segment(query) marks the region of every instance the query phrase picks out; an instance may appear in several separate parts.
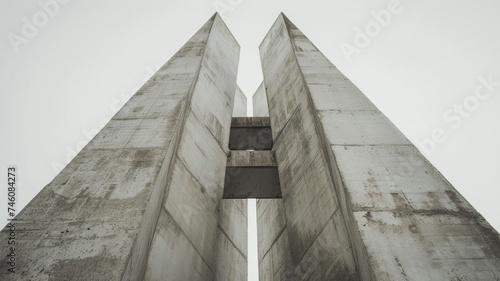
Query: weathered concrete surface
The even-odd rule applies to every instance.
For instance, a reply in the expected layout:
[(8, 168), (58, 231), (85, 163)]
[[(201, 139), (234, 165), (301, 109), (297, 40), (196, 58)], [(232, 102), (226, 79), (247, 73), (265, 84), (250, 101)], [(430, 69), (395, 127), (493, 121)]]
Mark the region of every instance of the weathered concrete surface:
[(270, 151), (273, 145), (271, 128), (268, 117), (242, 117), (236, 118), (232, 117), (231, 130), (229, 142), (229, 147), (231, 151), (228, 157), (223, 198), (281, 198), (280, 184), (274, 151)]
[(223, 198), (281, 198), (280, 184), (274, 151), (267, 151), (231, 151), (228, 157)]
[[(498, 280), (500, 276), (500, 238), (498, 234), (360, 91), (326, 59), (308, 39), (284, 16), (280, 15), (261, 45), (261, 56), (276, 153), (280, 176), (289, 244), (294, 270), (308, 263), (314, 270), (308, 274), (298, 275), (301, 280)], [(274, 235), (266, 234), (259, 241), (264, 240)], [(284, 259), (276, 258), (280, 263)]]
[[(248, 127), (270, 127), (270, 121), (269, 117), (235, 117), (232, 119), (231, 128)], [(269, 141), (272, 142), (272, 138), (269, 138)]]
[(333, 181), (328, 168), (326, 155), (320, 137), (319, 129), (316, 125), (315, 117), (308, 96), (306, 87), (301, 78), (301, 71), (297, 64), (284, 19), (280, 16), (265, 38), (260, 47), (264, 78), (270, 114), (275, 151), (278, 165), (289, 246), (293, 268), (293, 278), (300, 280), (359, 280), (349, 236), (340, 213), (338, 199), (335, 193)]
[[(245, 100), (236, 84), (239, 46), (219, 16), (215, 15), (147, 82), (60, 174), (37, 195), (16, 218), (16, 242), (17, 274), (7, 273), (6, 255), (0, 258), (0, 280), (246, 280), (247, 244), (246, 200), (223, 200), (225, 168), (278, 167), (282, 199), (258, 200), (259, 272), (262, 280), (500, 280), (500, 236), (466, 201), (371, 102), (317, 50), (315, 46), (281, 14), (260, 46), (265, 81), (254, 96), (257, 115), (266, 115), (268, 106), (270, 118), (231, 118), (243, 114)], [(269, 121), (273, 130), (267, 133), (268, 151), (229, 151), (231, 128), (269, 127)], [(259, 176), (276, 191), (276, 180), (253, 171), (253, 179), (244, 179), (248, 187), (238, 189), (248, 197), (247, 190), (266, 187), (254, 177)], [(0, 240), (6, 241), (11, 232), (6, 228), (0, 234)], [(8, 253), (8, 242), (0, 245), (1, 253)], [(260, 149), (253, 140), (247, 148)]]
[(270, 123), (268, 117), (240, 117), (232, 119), (229, 143), (229, 148), (232, 150), (271, 150), (273, 143)]
[[(257, 220), (258, 242), (259, 280), (271, 281), (296, 280), (296, 275), (292, 264), (288, 239), (288, 234), (286, 230), (286, 222), (284, 214), (283, 201), (280, 199), (257, 199)], [(296, 272), (300, 275), (300, 270)]]
[(215, 258), (215, 262), (212, 280), (225, 280), (229, 281), (236, 280), (247, 280), (247, 267), (248, 263), (247, 258), (247, 199), (224, 199), (220, 200), (219, 211), (219, 223), (217, 235)]
[[(148, 81), (58, 176), (31, 201), (16, 218), (16, 240), (17, 274), (8, 274), (6, 267), (6, 256), (0, 257), (0, 280), (143, 280), (211, 280), (212, 275), (221, 277), (216, 280), (244, 280), (246, 276), (245, 256), (246, 236), (234, 230), (246, 226), (244, 202), (238, 204), (240, 212), (229, 218), (224, 215), (231, 206), (220, 204), (227, 156), (232, 107), (236, 90), (236, 77), (239, 47), (219, 16), (214, 16)], [(222, 229), (233, 250), (221, 242), (216, 245), (216, 236)], [(240, 260), (237, 266), (218, 265), (213, 262), (217, 260)], [(0, 235), (0, 240), (7, 241), (8, 232), (5, 228)], [(1, 243), (0, 252), (7, 253), (8, 243)]]
[[(191, 86), (195, 80), (205, 42), (214, 19), (203, 26), (178, 53), (149, 80), (54, 180), (45, 187), (23, 210), (18, 216), (17, 241), (19, 245), (17, 252), (18, 260), (22, 261), (16, 275), (7, 275), (4, 255), (0, 264), (0, 280), (20, 280), (121, 280), (129, 263), (129, 274), (140, 274), (144, 264), (138, 261), (145, 260), (150, 241), (165, 192), (165, 186), (171, 158), (174, 153), (182, 117)], [(7, 234), (4, 229), (0, 235), (3, 242)], [(6, 244), (2, 243), (0, 252), (5, 253)]]
[[(219, 208), (218, 225), (216, 246), (214, 261), (214, 268), (212, 276), (212, 280), (226, 280), (230, 281), (235, 280), (247, 280), (248, 263), (247, 258), (247, 248), (248, 244), (247, 240), (248, 236), (247, 232), (247, 199), (222, 199), (219, 204)], [(247, 110), (246, 97), (237, 86), (234, 103), (233, 114), (233, 121), (237, 117), (247, 117)]]
[(276, 162), (275, 155), (274, 151), (264, 150), (262, 151), (231, 151), (228, 157), (227, 167), (257, 167), (259, 166), (266, 167), (277, 166)]
[(256, 117), (268, 117), (269, 115), (269, 111), (268, 107), (266, 94), (264, 82), (262, 82), (252, 97), (253, 105), (253, 116)]
[[(240, 235), (230, 232), (234, 227), (246, 219), (224, 215), (232, 203), (221, 203), (228, 150), (228, 144), (234, 97), (237, 87), (235, 82), (239, 55), (239, 46), (221, 19), (217, 15), (213, 21), (203, 54), (198, 76), (189, 100), (174, 162), (174, 166), (166, 197), (149, 253), (147, 269), (145, 275), (145, 280), (209, 280), (214, 276), (220, 280), (234, 280), (246, 275), (245, 258), (242, 244), (236, 242), (234, 235)], [(187, 242), (194, 251), (180, 251), (172, 250), (171, 245)], [(171, 221), (179, 231), (174, 231), (169, 227), (163, 227), (162, 221)], [(232, 264), (216, 264), (228, 260), (239, 261)], [(179, 270), (178, 262), (184, 263), (185, 270)], [(164, 263), (173, 259), (176, 263)]]

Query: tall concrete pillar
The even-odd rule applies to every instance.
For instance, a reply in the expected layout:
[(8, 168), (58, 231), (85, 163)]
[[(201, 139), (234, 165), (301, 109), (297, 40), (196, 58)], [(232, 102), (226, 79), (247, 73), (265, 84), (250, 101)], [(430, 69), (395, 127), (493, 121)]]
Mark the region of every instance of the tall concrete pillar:
[[(256, 206), (257, 216), (258, 258), (259, 276), (260, 280), (293, 280), (294, 275), (289, 246), (288, 235), (282, 199), (258, 199)], [(264, 84), (262, 82), (252, 97), (253, 103), (253, 113), (254, 117), (269, 117), (269, 112), (267, 98)]]
[[(239, 46), (218, 15), (214, 18), (203, 49), (201, 50), (202, 56), (191, 90), (191, 95), (187, 96), (187, 105), (183, 123), (180, 127), (178, 145), (171, 161), (172, 168), (170, 180), (167, 184), (167, 193), (162, 206), (149, 252), (145, 280), (211, 280), (212, 276), (217, 276), (222, 280), (230, 280), (235, 270), (227, 261), (232, 260), (235, 264), (246, 265), (246, 259), (242, 248), (247, 246), (236, 242), (226, 217), (227, 210), (241, 210), (235, 204), (221, 204), (223, 189), (232, 111), (236, 89), (236, 76), (239, 54)], [(218, 264), (214, 263), (215, 258), (224, 263)], [(216, 256), (216, 245), (221, 248)], [(246, 228), (246, 220), (242, 218), (239, 222), (244, 222)], [(243, 275), (239, 271), (239, 276), (246, 276), (246, 270)], [(216, 243), (217, 239), (225, 242)], [(220, 206), (221, 213), (217, 212)]]
[[(284, 16), (280, 15), (260, 46), (261, 57), (272, 130), (283, 199), (285, 222), (295, 280), (498, 280), (500, 276), (500, 236), (484, 219), (419, 152), (391, 122)], [(279, 256), (270, 256), (277, 264), (285, 259)]]
[[(149, 80), (54, 180), (45, 187), (22, 211), (16, 218), (16, 274), (9, 273), (6, 268), (7, 243), (0, 243), (0, 280), (211, 280), (213, 275), (218, 280), (244, 280), (246, 276), (246, 235), (243, 239), (234, 233), (240, 227), (246, 227), (246, 208), (241, 204), (220, 205), (222, 196), (233, 103), (236, 90), (236, 77), (239, 54), (239, 46), (219, 16), (214, 16)], [(0, 235), (0, 241), (6, 241), (10, 230), (4, 229)], [(227, 218), (227, 213), (233, 214), (237, 219)]]
[[(247, 227), (247, 199), (225, 199), (220, 201), (219, 206), (219, 214), (217, 236), (214, 263), (215, 263), (212, 276), (212, 280), (247, 280), (248, 267), (247, 252), (247, 242), (248, 234)], [(234, 100), (233, 117), (247, 117), (247, 99), (239, 87), (237, 86)]]
[(315, 113), (308, 94), (290, 37), (289, 30), (284, 17), (280, 16), (265, 38), (260, 47), (265, 89), (267, 97), (275, 150), (281, 185), (284, 214), (293, 270), (292, 280), (356, 280), (358, 276), (350, 239), (339, 208), (339, 200), (335, 193), (333, 179), (328, 168), (326, 151), (321, 138), (320, 128), (315, 124)]

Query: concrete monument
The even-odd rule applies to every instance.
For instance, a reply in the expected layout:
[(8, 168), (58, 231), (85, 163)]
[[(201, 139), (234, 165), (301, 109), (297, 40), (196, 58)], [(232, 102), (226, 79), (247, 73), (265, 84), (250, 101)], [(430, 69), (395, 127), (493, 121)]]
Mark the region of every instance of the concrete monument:
[[(500, 280), (500, 236), (484, 219), (419, 152), (412, 143), (281, 13), (260, 46), (264, 80), (253, 97), (254, 117), (246, 117), (246, 99), (236, 83), (239, 45), (218, 15), (214, 15), (126, 104), (88, 144), (14, 219), (16, 273), (10, 273), (8, 239), (12, 232), (7, 226), (0, 234), (0, 280), (247, 280), (247, 198), (257, 198), (259, 272), (261, 281), (280, 280)], [(401, 173), (405, 162), (416, 163), (412, 174)]]

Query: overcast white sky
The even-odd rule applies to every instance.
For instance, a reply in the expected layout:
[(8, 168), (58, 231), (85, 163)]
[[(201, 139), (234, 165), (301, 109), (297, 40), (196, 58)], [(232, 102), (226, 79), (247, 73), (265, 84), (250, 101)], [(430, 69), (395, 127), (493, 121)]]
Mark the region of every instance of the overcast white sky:
[[(54, 165), (64, 165), (89, 138), (124, 103), (120, 100), (134, 92), (190, 38), (215, 11), (214, 4), (224, 10), (222, 17), (242, 47), (238, 83), (247, 96), (251, 96), (262, 80), (258, 46), (280, 12), (284, 12), (335, 65), (360, 88), (399, 129), (417, 145), (434, 134), (439, 136), (432, 152), (429, 145), (419, 148), (455, 187), (496, 229), (500, 229), (499, 179), (500, 139), (500, 30), (500, 1), (390, 1), (386, 0), (356, 1), (323, 1), (208, 0), (156, 1), (98, 0), (53, 2), (51, 12), (41, 7), (51, 0), (31, 1), (0, 0), (0, 120), (1, 124), (0, 167), (15, 165), (19, 168), (19, 205), (23, 206), (55, 176)], [(382, 9), (392, 14), (377, 26), (373, 22)], [(356, 52), (347, 57), (341, 46)], [(0, 210), (6, 210), (6, 199), (1, 199)], [(363, 40), (357, 29), (366, 34), (367, 27), (369, 35)], [(6, 218), (6, 213), (1, 211), (0, 218)], [(6, 198), (6, 190), (0, 196)]]

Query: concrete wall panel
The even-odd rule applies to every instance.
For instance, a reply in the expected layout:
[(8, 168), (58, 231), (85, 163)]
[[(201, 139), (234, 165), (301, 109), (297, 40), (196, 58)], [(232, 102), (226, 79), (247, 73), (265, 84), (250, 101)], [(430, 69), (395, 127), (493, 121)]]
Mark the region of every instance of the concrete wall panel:
[(247, 199), (225, 199), (220, 201), (219, 210), (219, 226), (224, 232), (224, 233), (246, 260), (247, 254)]
[[(235, 242), (233, 250), (218, 251), (217, 260), (240, 260), (239, 264), (230, 270), (239, 276), (246, 276), (245, 256), (237, 257), (234, 253), (246, 253), (246, 236), (236, 231), (246, 232), (246, 218), (240, 210), (246, 211), (246, 204), (240, 202), (232, 205), (231, 216), (225, 211), (221, 223), (218, 208), (222, 194), (232, 110), (235, 92), (239, 47), (220, 17), (215, 15), (143, 86), (57, 177), (42, 190), (17, 217), (19, 221), (16, 230), (18, 242), (17, 257), (22, 263), (16, 275), (10, 275), (6, 268), (6, 256), (0, 258), (0, 279), (5, 280), (177, 280), (212, 280), (218, 229), (225, 228), (228, 235)], [(228, 268), (223, 264), (217, 264), (218, 274), (227, 275), (221, 268)], [(11, 231), (4, 229), (0, 235), (4, 241)], [(4, 243), (0, 248), (3, 253), (7, 252)]]
[(256, 117), (268, 117), (269, 115), (269, 111), (267, 101), (267, 97), (264, 83), (262, 82), (252, 97), (253, 107), (253, 116)]
[(235, 95), (233, 110), (232, 117), (247, 117), (247, 98), (246, 96), (239, 87), (237, 87)]
[[(214, 276), (218, 278), (231, 278), (246, 273), (246, 268), (239, 264), (247, 259), (238, 247), (242, 248), (246, 237), (241, 237), (240, 233), (235, 233), (235, 229), (246, 230), (246, 217), (241, 213), (228, 214), (226, 210), (231, 202), (221, 202), (228, 150), (228, 144), (235, 93), (237, 88), (236, 81), (239, 47), (219, 16), (215, 16), (205, 47), (200, 67), (188, 101), (189, 105), (186, 110), (171, 178), (168, 184), (169, 189), (165, 203), (166, 215), (172, 218), (185, 237), (196, 251), (195, 260), (199, 256), (208, 267), (210, 272), (202, 280), (208, 280)], [(156, 259), (168, 258), (169, 253), (162, 256), (149, 256), (149, 262), (156, 263)], [(157, 276), (156, 270), (164, 271), (150, 266), (148, 275)], [(239, 263), (232, 265), (220, 264), (235, 258)], [(166, 235), (164, 232), (155, 235)]]
[(158, 225), (157, 226), (151, 248), (146, 273), (143, 280), (210, 280), (211, 273), (209, 267), (186, 237), (184, 232), (179, 228), (172, 217), (168, 213), (163, 210), (159, 217)]
[[(333, 190), (341, 207), (334, 213), (337, 219), (333, 225), (338, 237), (348, 234), (348, 243), (338, 245), (327, 239), (319, 249), (329, 249), (329, 244), (337, 246), (336, 253), (345, 247), (351, 248), (357, 271), (362, 280), (494, 280), (499, 278), (498, 265), (500, 261), (500, 237), (467, 202), (382, 113), (339, 71), (313, 45), (289, 20), (282, 16), (284, 23), (288, 30), (302, 80), (305, 84), (307, 94), (312, 102), (313, 119), (326, 166), (334, 183)], [(313, 271), (303, 280), (344, 280), (348, 277), (324, 275), (318, 277), (319, 272), (327, 268), (317, 265), (318, 271)], [(285, 214), (290, 229), (290, 216), (287, 209)], [(307, 262), (309, 253), (300, 260), (301, 264)], [(310, 249), (321, 241), (322, 233)], [(349, 260), (342, 260), (345, 265), (349, 268)], [(342, 266), (338, 266), (335, 272), (342, 272)], [(313, 260), (311, 265), (322, 264)], [(281, 159), (277, 153), (278, 166)], [(329, 229), (330, 221), (323, 231)], [(270, 80), (264, 75), (265, 83)], [(290, 236), (290, 244), (295, 238)], [(271, 109), (271, 122), (274, 115)]]
[(247, 260), (234, 246), (229, 238), (219, 228), (218, 233), (218, 237), (216, 245), (216, 262), (214, 266), (213, 274), (213, 278), (211, 280), (225, 281), (242, 280), (247, 280)]
[(295, 280), (294, 268), (292, 264), (288, 238), (288, 234), (286, 230), (286, 220), (284, 214), (283, 199), (261, 199), (257, 201), (257, 219), (259, 274), (260, 280)]
[[(285, 20), (281, 14), (262, 43), (260, 49), (273, 135), (281, 185), (288, 242), (295, 276), (302, 280), (331, 280), (332, 276), (342, 277), (342, 280), (356, 280), (358, 275), (350, 245), (349, 237), (346, 229), (343, 225), (328, 227), (335, 212), (339, 212), (339, 206), (327, 160), (323, 140), (321, 139), (313, 104), (303, 79), (303, 74), (298, 64)], [(322, 249), (321, 237), (328, 237), (330, 245), (343, 245), (343, 250), (339, 252), (336, 247), (332, 246), (332, 250), (328, 251), (319, 262), (315, 256), (314, 249)], [(310, 268), (312, 260), (317, 267), (312, 272)], [(322, 73), (317, 80), (325, 79)], [(264, 241), (269, 238), (258, 238)], [(324, 68), (335, 71), (329, 67)]]

